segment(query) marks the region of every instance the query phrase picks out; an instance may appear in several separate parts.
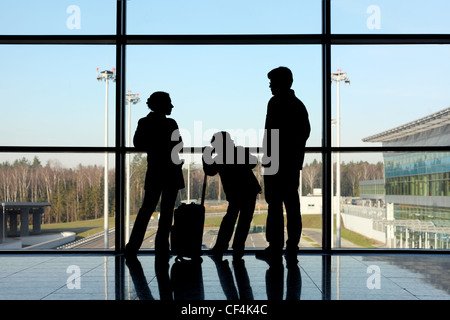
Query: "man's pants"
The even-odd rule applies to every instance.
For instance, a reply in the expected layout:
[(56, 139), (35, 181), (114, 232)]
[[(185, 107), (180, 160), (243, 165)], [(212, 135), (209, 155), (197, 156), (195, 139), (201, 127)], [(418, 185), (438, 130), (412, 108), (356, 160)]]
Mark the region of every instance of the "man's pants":
[(235, 233), (232, 248), (237, 251), (243, 251), (245, 247), (245, 243), (253, 216), (256, 200), (256, 196), (249, 199), (234, 201), (230, 201), (225, 216), (224, 216), (220, 226), (218, 236), (214, 248), (222, 251), (228, 248), (233, 232), (236, 221), (239, 214), (239, 218)]
[(299, 170), (293, 170), (288, 172), (278, 173), (275, 175), (268, 175), (264, 176), (265, 191), (265, 195), (268, 206), (268, 213), (266, 229), (266, 239), (269, 243), (269, 248), (277, 252), (281, 252), (284, 245), (284, 228), (283, 205), (285, 205), (287, 218), (287, 233), (288, 239), (286, 242), (286, 251), (296, 251), (300, 240), (302, 229), (302, 222), (300, 208), (300, 200), (298, 191), (300, 174)]
[(160, 187), (151, 187), (145, 191), (143, 203), (137, 215), (129, 241), (127, 245), (127, 249), (133, 251), (138, 251), (142, 244), (150, 218), (155, 210), (161, 196), (161, 211), (155, 241), (155, 251), (165, 253), (169, 251), (169, 238), (173, 217), (174, 207), (178, 191), (175, 189), (163, 189)]

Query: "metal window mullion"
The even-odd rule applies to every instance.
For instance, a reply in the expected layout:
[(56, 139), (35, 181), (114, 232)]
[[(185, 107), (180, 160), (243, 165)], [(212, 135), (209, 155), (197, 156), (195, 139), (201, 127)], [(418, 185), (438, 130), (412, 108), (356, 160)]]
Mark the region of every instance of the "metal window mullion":
[[(115, 252), (120, 253), (124, 250), (125, 242), (125, 190), (125, 178), (126, 166), (125, 158), (126, 154), (125, 149), (125, 97), (126, 88), (125, 73), (125, 45), (123, 41), (116, 41), (116, 103), (115, 152), (115, 231)], [(125, 35), (126, 17), (125, 9), (126, 7), (126, 1), (117, 1), (117, 39)]]
[[(332, 245), (332, 230), (331, 201), (331, 185), (332, 181), (331, 172), (332, 165), (331, 160), (331, 78), (331, 45), (329, 41), (324, 40), (322, 44), (322, 111), (323, 115), (322, 132), (322, 157), (323, 167), (322, 186), (323, 190), (322, 203), (322, 250), (330, 253)], [(323, 0), (322, 5), (322, 35), (326, 40), (331, 32), (331, 7), (330, 0)]]
[[(198, 35), (82, 35), (0, 35), (0, 44), (23, 45), (114, 45), (120, 42), (126, 44), (141, 45), (145, 44), (152, 45), (242, 45), (298, 44), (300, 45), (329, 43), (333, 45), (423, 45), (450, 44), (450, 34), (330, 34), (330, 23), (324, 23), (323, 28), (328, 29), (320, 34), (250, 34), (246, 35), (234, 34)], [(330, 20), (330, 13), (326, 11), (324, 19)]]
[[(116, 32), (117, 37), (116, 48), (116, 109), (115, 154), (115, 163), (116, 167), (115, 176), (115, 247), (115, 253), (119, 254), (123, 252), (125, 245), (125, 186), (126, 182), (125, 177), (126, 168), (125, 135), (125, 94), (126, 90), (125, 71), (125, 42), (119, 41), (119, 37), (125, 36), (126, 16), (126, 0), (117, 1)], [(123, 300), (125, 297), (125, 262), (121, 255), (115, 256), (115, 300)]]

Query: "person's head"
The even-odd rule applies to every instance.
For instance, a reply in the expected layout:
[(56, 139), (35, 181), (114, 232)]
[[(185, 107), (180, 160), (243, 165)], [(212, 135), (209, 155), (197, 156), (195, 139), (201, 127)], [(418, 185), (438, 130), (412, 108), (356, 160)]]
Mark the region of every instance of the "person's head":
[(172, 110), (174, 106), (172, 104), (171, 99), (168, 93), (160, 91), (157, 91), (150, 95), (150, 96), (147, 100), (147, 104), (150, 110), (155, 111), (153, 112), (161, 113), (165, 115), (170, 115)]
[(274, 94), (275, 95), (281, 92), (289, 91), (291, 87), (293, 82), (293, 77), (292, 73), (290, 69), (286, 67), (279, 67), (272, 70), (268, 73), (268, 77), (270, 81), (270, 87), (273, 95)]
[(225, 131), (221, 131), (216, 133), (212, 136), (211, 143), (216, 153), (221, 153), (228, 148), (234, 146), (234, 143), (229, 133)]

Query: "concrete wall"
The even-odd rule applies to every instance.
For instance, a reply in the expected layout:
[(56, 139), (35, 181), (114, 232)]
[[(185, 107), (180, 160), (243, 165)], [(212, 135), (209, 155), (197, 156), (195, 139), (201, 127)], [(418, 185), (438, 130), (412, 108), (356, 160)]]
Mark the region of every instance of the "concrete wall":
[(341, 214), (344, 227), (354, 232), (358, 233), (367, 237), (381, 242), (386, 243), (386, 236), (385, 232), (378, 231), (373, 229), (373, 220), (366, 218), (344, 213)]

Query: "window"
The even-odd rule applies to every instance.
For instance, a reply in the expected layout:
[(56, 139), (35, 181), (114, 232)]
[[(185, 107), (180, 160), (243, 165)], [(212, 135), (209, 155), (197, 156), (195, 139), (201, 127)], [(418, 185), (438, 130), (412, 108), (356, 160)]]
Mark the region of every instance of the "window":
[(394, 1), (384, 0), (331, 0), (331, 10), (332, 32), (339, 34), (375, 34), (379, 33), (386, 34), (442, 34), (449, 33), (450, 29), (450, 24), (442, 10), (449, 4), (444, 0), (434, 0), (430, 1), (418, 0), (398, 0)]
[(43, 0), (38, 2), (31, 0), (20, 0), (10, 3), (1, 10), (0, 17), (0, 34), (5, 35), (92, 35), (98, 34), (107, 35), (115, 34), (116, 30), (116, 8), (115, 1), (107, 0), (90, 1), (86, 0), (76, 1), (66, 1)]
[[(115, 202), (114, 158), (112, 154), (108, 158), (108, 180), (105, 182), (105, 155), (101, 153), (38, 153), (0, 153), (0, 194), (4, 230), (3, 249), (26, 250), (69, 249), (102, 249), (111, 247), (111, 243), (105, 244), (100, 237), (103, 233), (105, 222), (108, 228), (114, 228)], [(108, 219), (104, 219), (106, 212)], [(93, 240), (88, 245), (88, 240)]]
[[(367, 46), (360, 45), (356, 46), (332, 46), (332, 72), (336, 73), (338, 69), (348, 77), (350, 85), (341, 79), (339, 104), (341, 127), (340, 146), (365, 146), (380, 145), (405, 146), (409, 145), (422, 146), (443, 144), (442, 138), (448, 139), (446, 126), (424, 133), (426, 121), (435, 121), (427, 118), (434, 114), (438, 117), (439, 112), (448, 108), (448, 96), (444, 87), (446, 74), (450, 67), (446, 60), (450, 47), (446, 46), (418, 45), (397, 46), (393, 45), (375, 45)], [(332, 101), (333, 119), (337, 119), (337, 81), (332, 82)], [(420, 118), (425, 122), (412, 134), (415, 124)], [(410, 126), (407, 130), (400, 132), (401, 127)], [(426, 76), (417, 76), (421, 74), (426, 69)]]
[(272, 0), (249, 0), (245, 1), (233, 0), (222, 2), (213, 2), (206, 0), (185, 1), (181, 0), (171, 1), (154, 1), (138, 0), (128, 4), (127, 9), (127, 29), (130, 34), (178, 34), (209, 34), (319, 34), (321, 30), (320, 18), (321, 12), (321, 1), (300, 2), (293, 0), (276, 1)]
[(87, 146), (96, 147), (105, 146), (105, 131), (107, 127), (108, 141), (107, 146), (114, 146), (115, 102), (115, 83), (113, 75), (105, 83), (105, 78), (96, 79), (106, 70), (114, 75), (115, 63), (115, 46), (83, 46), (15, 45), (13, 46), (3, 46), (0, 55), (0, 60), (9, 62), (3, 65), (3, 76), (0, 81), (4, 107), (3, 116), (6, 120), (0, 127), (2, 146)]
[(238, 144), (250, 147), (261, 146), (263, 134), (267, 104), (271, 96), (267, 74), (272, 69), (283, 64), (289, 65), (294, 75), (293, 89), (307, 107), (310, 121), (314, 124), (307, 146), (319, 147), (321, 143), (321, 83), (320, 74), (316, 71), (321, 69), (320, 60), (320, 46), (268, 45), (251, 46), (247, 45), (176, 45), (166, 46), (156, 45), (146, 46), (127, 46), (127, 85), (132, 91), (139, 94), (143, 102), (132, 107), (131, 131), (133, 134), (139, 118), (147, 115), (149, 111), (145, 103), (150, 94), (159, 90), (166, 91), (170, 94), (174, 107), (171, 116), (177, 120), (186, 147), (200, 147), (209, 143), (213, 133), (220, 130), (228, 130)]

